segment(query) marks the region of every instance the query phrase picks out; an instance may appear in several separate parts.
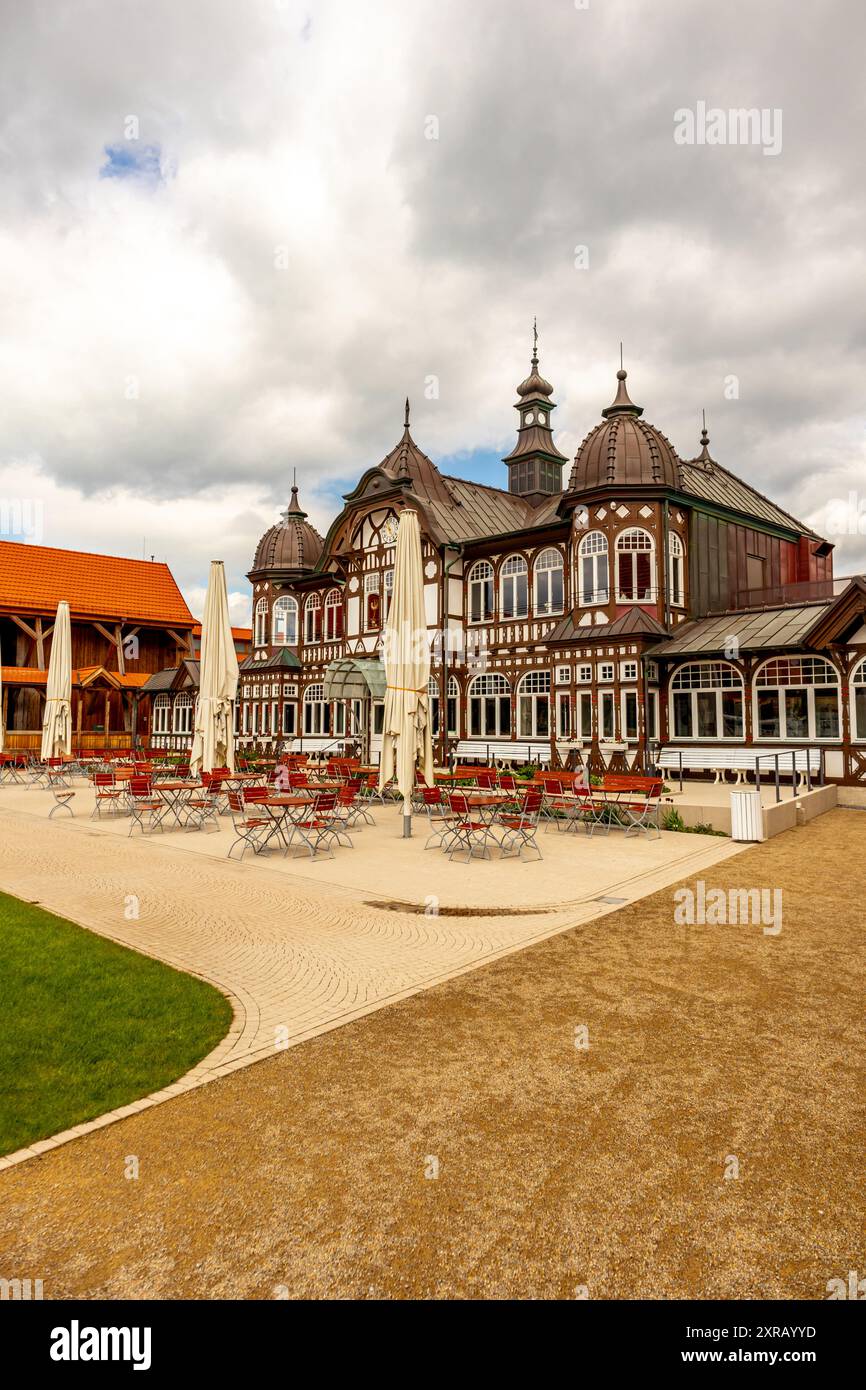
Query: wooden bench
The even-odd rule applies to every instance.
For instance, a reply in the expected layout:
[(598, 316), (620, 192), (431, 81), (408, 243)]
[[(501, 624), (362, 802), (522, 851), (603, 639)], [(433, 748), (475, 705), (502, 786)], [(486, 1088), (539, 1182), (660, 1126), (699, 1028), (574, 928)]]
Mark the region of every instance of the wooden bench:
[(780, 774), (791, 775), (795, 766), (798, 774), (818, 775), (821, 771), (821, 751), (813, 748), (770, 748), (758, 746), (719, 747), (701, 746), (681, 747), (668, 745), (662, 750), (658, 763), (659, 768), (679, 773), (682, 786), (682, 774), (687, 771), (714, 772), (715, 783), (723, 782), (727, 771), (735, 771), (738, 786), (748, 772), (775, 775), (777, 756)]
[(537, 763), (545, 764), (550, 762), (550, 744), (536, 744), (506, 740), (461, 740), (456, 744), (455, 755), (458, 759), (471, 759), (492, 765)]

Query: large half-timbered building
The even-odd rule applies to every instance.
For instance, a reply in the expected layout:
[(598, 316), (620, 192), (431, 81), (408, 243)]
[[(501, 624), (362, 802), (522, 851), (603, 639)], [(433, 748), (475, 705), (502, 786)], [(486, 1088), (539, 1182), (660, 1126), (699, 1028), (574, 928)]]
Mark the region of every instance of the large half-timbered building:
[(552, 438), (553, 388), (540, 373), (536, 347), (528, 376), (517, 389), (517, 434), (500, 489), (446, 475), (419, 449), (410, 432), (408, 401), (402, 437), (381, 462), (363, 473), (324, 538), (311, 525), (295, 489), (281, 520), (260, 539), (252, 565), (253, 643), (241, 670), (237, 727), (240, 744), (288, 742), (319, 750), (351, 741), (375, 761), (380, 741), (385, 676), (378, 653), (390, 599), (397, 525), (402, 508), (416, 508), (421, 525), (428, 632), (434, 655), (430, 691), (439, 756), (563, 758), (578, 744), (586, 757), (641, 766), (657, 745), (820, 746), (828, 778), (866, 784), (866, 581), (834, 581), (832, 545), (713, 459), (705, 429), (696, 458), (684, 459), (630, 398), (623, 369), (618, 372), (615, 398), (583, 440), (570, 467)]

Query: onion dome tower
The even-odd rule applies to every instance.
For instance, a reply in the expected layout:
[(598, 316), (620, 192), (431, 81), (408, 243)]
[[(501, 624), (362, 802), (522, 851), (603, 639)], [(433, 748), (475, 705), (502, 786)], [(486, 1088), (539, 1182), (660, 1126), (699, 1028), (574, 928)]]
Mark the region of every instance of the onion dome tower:
[(617, 391), (614, 401), (602, 411), (602, 421), (591, 430), (580, 445), (576, 455), (569, 485), (572, 492), (611, 486), (665, 486), (675, 489), (680, 487), (680, 461), (670, 441), (655, 427), (641, 419), (643, 408), (630, 399), (626, 385), (627, 372), (621, 367), (617, 373)]
[(562, 492), (562, 468), (567, 460), (554, 444), (551, 423), (551, 413), (556, 407), (551, 399), (553, 388), (539, 373), (537, 324), (533, 323), (533, 351), (530, 374), (517, 388), (518, 399), (514, 406), (519, 414), (518, 436), (514, 449), (503, 460), (508, 470), (508, 492), (525, 497), (532, 505), (538, 505), (547, 497)]
[(258, 544), (250, 576), (265, 574), (290, 575), (303, 573), (313, 569), (321, 556), (324, 540), (307, 520), (307, 514), (299, 504), (297, 484), (293, 483), (289, 505), (281, 514), (280, 521), (265, 532)]

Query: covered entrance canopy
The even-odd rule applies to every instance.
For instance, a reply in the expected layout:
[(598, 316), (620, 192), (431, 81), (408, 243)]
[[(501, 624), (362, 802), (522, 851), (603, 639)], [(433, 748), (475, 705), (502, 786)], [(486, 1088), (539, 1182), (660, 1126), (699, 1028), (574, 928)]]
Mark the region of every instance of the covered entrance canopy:
[(347, 657), (330, 662), (324, 671), (324, 697), (325, 701), (363, 700), (370, 696), (377, 699), (384, 698), (386, 683), (384, 666), (379, 658), (351, 658)]

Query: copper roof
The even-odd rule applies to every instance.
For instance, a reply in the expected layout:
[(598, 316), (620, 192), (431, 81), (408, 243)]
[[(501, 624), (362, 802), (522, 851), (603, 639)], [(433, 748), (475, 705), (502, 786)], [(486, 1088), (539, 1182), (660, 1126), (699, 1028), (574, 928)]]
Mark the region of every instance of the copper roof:
[(452, 498), (448, 483), (433, 462), (416, 445), (409, 431), (409, 403), (407, 398), (405, 410), (404, 431), (399, 441), (378, 466), (393, 479), (409, 481), (414, 493), (423, 500), (435, 501), (446, 507), (452, 506)]
[(655, 427), (640, 419), (642, 408), (630, 400), (625, 384), (627, 373), (621, 369), (617, 372), (618, 386), (615, 401), (602, 412), (604, 419), (590, 431), (581, 444), (576, 454), (569, 484), (570, 491), (579, 491), (612, 485), (621, 486), (661, 485), (676, 489), (680, 486), (680, 461), (670, 441)]
[(731, 612), (686, 622), (677, 629), (675, 635), (652, 649), (650, 655), (655, 656), (720, 655), (735, 642), (740, 652), (779, 648), (796, 648), (802, 646), (808, 633), (829, 605), (827, 601), (788, 607), (781, 607)]
[(680, 461), (682, 491), (705, 501), (820, 540), (813, 531), (721, 465), (712, 460), (710, 469), (700, 457), (696, 460)]
[(270, 528), (259, 541), (251, 572), (267, 570), (298, 570), (314, 568), (322, 552), (324, 540), (306, 519), (307, 513), (303, 511), (299, 503), (297, 486), (293, 485), (290, 504), (282, 514), (280, 522)]

